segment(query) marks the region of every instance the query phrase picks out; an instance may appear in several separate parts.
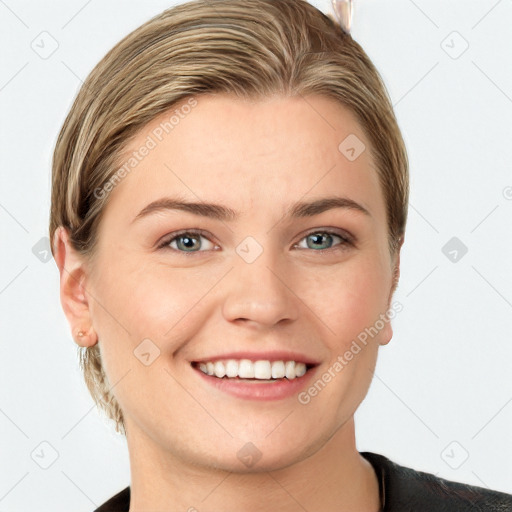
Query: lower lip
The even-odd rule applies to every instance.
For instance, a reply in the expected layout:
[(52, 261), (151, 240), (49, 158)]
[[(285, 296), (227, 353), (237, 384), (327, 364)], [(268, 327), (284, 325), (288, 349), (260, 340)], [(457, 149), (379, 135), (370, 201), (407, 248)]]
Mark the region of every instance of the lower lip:
[(276, 380), (275, 382), (258, 382), (258, 380), (250, 380), (231, 378), (219, 378), (212, 376), (206, 374), (197, 368), (193, 368), (207, 383), (226, 393), (239, 398), (264, 401), (285, 399), (296, 395), (307, 386), (317, 367), (312, 367), (302, 376), (290, 380), (286, 378)]

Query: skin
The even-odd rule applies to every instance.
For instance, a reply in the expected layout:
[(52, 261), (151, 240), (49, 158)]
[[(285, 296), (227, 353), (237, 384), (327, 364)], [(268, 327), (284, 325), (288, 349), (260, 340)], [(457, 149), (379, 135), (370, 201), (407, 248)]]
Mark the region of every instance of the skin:
[[(60, 227), (55, 236), (56, 259), (61, 275), (61, 301), (73, 333), (83, 329), (87, 334), (76, 342), (89, 347), (100, 341), (103, 363), (115, 396), (124, 412), (131, 468), (131, 512), (147, 510), (252, 511), (272, 510), (278, 502), (280, 511), (379, 511), (378, 483), (372, 467), (356, 450), (353, 415), (369, 389), (379, 347), (388, 343), (393, 335), (390, 321), (308, 404), (301, 404), (295, 396), (281, 400), (257, 401), (233, 397), (206, 384), (190, 366), (190, 361), (238, 350), (256, 351), (286, 349), (304, 353), (319, 361), (318, 378), (327, 371), (361, 333), (389, 309), (399, 267), (399, 253), (390, 256), (384, 198), (369, 148), (370, 144), (353, 114), (333, 100), (320, 96), (289, 98), (277, 96), (265, 100), (247, 101), (224, 95), (200, 95), (197, 106), (112, 191), (99, 228), (95, 259), (87, 262), (70, 247), (66, 231)], [(181, 211), (162, 211), (132, 222), (145, 205), (164, 196), (179, 194), (189, 200), (218, 203), (241, 212), (237, 221), (222, 221)], [(370, 215), (351, 209), (332, 209), (309, 218), (286, 218), (291, 203), (331, 196), (334, 192), (362, 204)], [(158, 242), (179, 229), (204, 229), (206, 236), (194, 240), (195, 254), (185, 254), (183, 239), (174, 239), (170, 249), (155, 249)], [(367, 148), (355, 161), (349, 161), (337, 148), (349, 134), (356, 134)], [(247, 263), (235, 250), (248, 235), (256, 239), (264, 251), (253, 263)], [(133, 355), (135, 348), (147, 337), (161, 352), (148, 367)], [(308, 242), (307, 236), (329, 228), (352, 234), (355, 243), (342, 245), (337, 237)], [(236, 454), (249, 441), (263, 454), (257, 463), (247, 468)], [(153, 120), (128, 145), (129, 152), (139, 149), (167, 114)]]

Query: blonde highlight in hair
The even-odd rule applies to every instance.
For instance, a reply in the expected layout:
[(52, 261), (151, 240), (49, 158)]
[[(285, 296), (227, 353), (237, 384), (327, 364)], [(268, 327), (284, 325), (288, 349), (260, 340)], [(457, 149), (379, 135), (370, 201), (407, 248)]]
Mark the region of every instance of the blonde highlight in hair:
[[(386, 203), (390, 253), (396, 254), (404, 234), (407, 217), (409, 186), (407, 153), (386, 88), (378, 72), (360, 45), (331, 18), (303, 0), (194, 0), (166, 10), (142, 25), (124, 38), (96, 65), (82, 86), (62, 127), (54, 150), (49, 234), (52, 241), (59, 225), (67, 229), (73, 247), (85, 257), (93, 258), (98, 226), (109, 196), (94, 194), (113, 178), (124, 148), (143, 126), (172, 107), (202, 94), (225, 93), (244, 99), (259, 99), (276, 95), (291, 96), (323, 95), (339, 102), (354, 114), (369, 140)], [(125, 434), (123, 414), (111, 391), (101, 360), (100, 346), (82, 349), (80, 361), (85, 381), (94, 400), (116, 424), (116, 430)]]

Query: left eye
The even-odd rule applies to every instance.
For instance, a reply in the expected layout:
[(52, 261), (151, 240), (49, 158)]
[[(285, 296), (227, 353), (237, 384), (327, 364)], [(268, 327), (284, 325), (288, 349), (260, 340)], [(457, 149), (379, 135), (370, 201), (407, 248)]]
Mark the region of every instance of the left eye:
[[(342, 247), (350, 244), (350, 241), (346, 238), (338, 234), (328, 231), (316, 231), (318, 232), (313, 232), (305, 236), (302, 240), (306, 240), (306, 249), (316, 249), (316, 248), (325, 250), (333, 248), (332, 242), (333, 238), (338, 238), (341, 242), (337, 245)], [(324, 247), (326, 243), (329, 246)], [(309, 242), (311, 242), (312, 248), (309, 243)], [(297, 246), (301, 246), (298, 243)]]
[[(196, 231), (183, 231), (176, 234), (171, 238), (167, 238), (157, 248), (170, 249), (178, 252), (191, 253), (203, 252), (206, 250), (213, 250), (216, 246), (203, 233)], [(314, 231), (302, 238), (300, 243), (293, 246), (303, 249), (314, 249), (326, 250), (339, 248), (343, 248), (352, 243), (349, 239), (339, 234), (328, 231)], [(209, 247), (203, 247), (201, 239), (206, 240)], [(333, 244), (334, 237), (341, 241), (337, 244)], [(306, 246), (300, 244), (305, 240)]]

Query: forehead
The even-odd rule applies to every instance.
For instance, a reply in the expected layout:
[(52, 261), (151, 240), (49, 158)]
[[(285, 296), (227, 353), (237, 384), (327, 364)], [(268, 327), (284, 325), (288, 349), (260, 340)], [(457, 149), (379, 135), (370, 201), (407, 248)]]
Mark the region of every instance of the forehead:
[(290, 203), (308, 196), (321, 196), (336, 193), (349, 196), (377, 215), (384, 213), (384, 204), (369, 142), (353, 113), (335, 100), (321, 96), (275, 97), (253, 100), (247, 100), (224, 94), (194, 96), (194, 103), (185, 101), (173, 107), (144, 126), (126, 147), (118, 163), (129, 171), (111, 193), (110, 202), (113, 206), (121, 202), (132, 209), (141, 208), (151, 199), (174, 193), (196, 200), (223, 202), (238, 210), (250, 208), (268, 208), (270, 200), (275, 206)]

